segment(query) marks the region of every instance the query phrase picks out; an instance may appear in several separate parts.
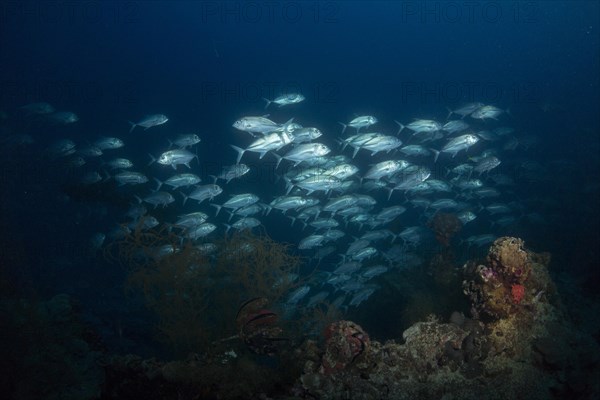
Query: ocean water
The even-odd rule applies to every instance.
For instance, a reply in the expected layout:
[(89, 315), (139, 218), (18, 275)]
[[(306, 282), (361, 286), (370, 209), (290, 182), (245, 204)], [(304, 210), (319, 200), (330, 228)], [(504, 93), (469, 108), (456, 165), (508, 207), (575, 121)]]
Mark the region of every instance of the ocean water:
[[(64, 2), (4, 2), (0, 7), (0, 155), (0, 227), (2, 276), (6, 297), (46, 299), (65, 292), (79, 304), (83, 320), (92, 326), (111, 353), (169, 358), (171, 354), (156, 338), (156, 315), (145, 307), (142, 295), (124, 291), (128, 272), (121, 264), (107, 260), (102, 250), (114, 240), (107, 236), (99, 250), (89, 244), (94, 233), (106, 234), (128, 220), (123, 214), (156, 186), (152, 178), (164, 180), (176, 172), (168, 166), (149, 164), (149, 155), (159, 156), (179, 134), (196, 133), (202, 141), (189, 149), (196, 157), (189, 170), (180, 164), (176, 173), (195, 172), (205, 185), (222, 167), (236, 163), (236, 153), (229, 145), (246, 148), (256, 138), (231, 126), (242, 117), (266, 115), (280, 125), (291, 119), (304, 127), (316, 127), (324, 134), (314, 141), (326, 144), (333, 155), (344, 155), (360, 170), (353, 178), (357, 185), (345, 193), (314, 193), (322, 204), (342, 194), (371, 194), (378, 204), (364, 213), (373, 215), (386, 207), (401, 205), (408, 210), (389, 223), (372, 228), (337, 219), (346, 237), (333, 243), (337, 250), (319, 262), (309, 259), (317, 249), (298, 250), (298, 242), (314, 232), (276, 211), (256, 216), (263, 225), (254, 232), (266, 233), (277, 242), (290, 244), (290, 253), (303, 256), (302, 274), (322, 270), (321, 281), (311, 281), (309, 294), (292, 307), (304, 308), (312, 295), (324, 290), (330, 303), (345, 292), (344, 318), (357, 321), (377, 339), (398, 338), (411, 322), (411, 296), (399, 270), (409, 270), (414, 290), (423, 290), (432, 306), (425, 309), (446, 317), (455, 309), (468, 310), (468, 304), (458, 296), (443, 307), (427, 279), (429, 260), (440, 248), (427, 225), (435, 210), (417, 207), (408, 200), (450, 198), (463, 204), (444, 212), (471, 210), (478, 215), (451, 240), (455, 267), (486, 254), (489, 244), (469, 245), (469, 238), (484, 234), (522, 237), (529, 249), (552, 253), (551, 273), (561, 285), (593, 302), (599, 278), (600, 201), (600, 64), (599, 3), (592, 1), (472, 2), (407, 1), (389, 2), (218, 2)], [(453, 157), (443, 152), (434, 164), (433, 153), (426, 157), (407, 156), (394, 150), (373, 155), (361, 148), (355, 158), (338, 144), (356, 131), (339, 125), (361, 115), (375, 116), (379, 122), (358, 132), (375, 132), (399, 138), (406, 144), (420, 144), (407, 128), (398, 133), (398, 121), (405, 125), (418, 118), (444, 123), (461, 118), (447, 111), (471, 102), (497, 106), (501, 115), (483, 120), (467, 116), (468, 131), (420, 142), (427, 151), (440, 150), (452, 136), (506, 127), (512, 130), (493, 141), (483, 140)], [(388, 201), (386, 190), (367, 191), (360, 178), (374, 162), (399, 158), (429, 169), (433, 178), (451, 184), (450, 169), (464, 163), (474, 165), (485, 150), (498, 157), (502, 164), (487, 173), (468, 176), (499, 192), (497, 197), (479, 197), (452, 184), (450, 193), (413, 193), (395, 189)], [(218, 228), (199, 243), (215, 242), (225, 236), (226, 213), (218, 214), (207, 203), (223, 204), (232, 194), (254, 193), (266, 204), (287, 191), (282, 176), (293, 164), (284, 159), (278, 169), (271, 151), (262, 159), (248, 151), (241, 160), (251, 168), (248, 174), (227, 184), (219, 179), (224, 193), (198, 206), (190, 198), (184, 207), (180, 191), (190, 194), (191, 189), (172, 190), (175, 202), (163, 208), (145, 204), (162, 226), (184, 213), (203, 210)], [(364, 261), (362, 268), (382, 264), (390, 270), (364, 283), (356, 274), (349, 279), (373, 287), (373, 294), (356, 306), (348, 304), (356, 293), (323, 282), (341, 261), (350, 242), (372, 229), (390, 229), (395, 235), (410, 227), (421, 227), (418, 243), (404, 249), (423, 258), (417, 266), (401, 266), (389, 260), (389, 251), (404, 239), (374, 241), (377, 255)], [(81, 156), (85, 164), (77, 166), (79, 153), (64, 155), (51, 150), (58, 140), (69, 139), (80, 149), (104, 136), (119, 137), (126, 145), (97, 157)], [(116, 185), (115, 171), (102, 164), (115, 157), (127, 157), (151, 181), (141, 185)], [(265, 107), (264, 99), (300, 92), (306, 99), (298, 104)], [(127, 123), (154, 114), (166, 114), (168, 123), (144, 129)], [(55, 121), (58, 110), (76, 113), (77, 122)], [(82, 184), (82, 176), (95, 170), (101, 177), (98, 183)], [(53, 112), (32, 111), (27, 105), (44, 102), (52, 106)], [(499, 203), (509, 210), (494, 215), (484, 207)], [(512, 180), (508, 185), (498, 184), (492, 177), (499, 174)], [(238, 304), (214, 304), (235, 309)], [(282, 156), (291, 146), (276, 152)]]

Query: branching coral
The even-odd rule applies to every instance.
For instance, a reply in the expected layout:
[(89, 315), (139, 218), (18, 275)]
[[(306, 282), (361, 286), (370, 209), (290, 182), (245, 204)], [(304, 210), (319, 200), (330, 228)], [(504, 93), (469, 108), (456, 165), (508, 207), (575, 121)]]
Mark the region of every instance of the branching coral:
[(288, 254), (286, 246), (265, 236), (256, 236), (248, 232), (238, 233), (217, 243), (218, 251), (214, 257), (208, 255), (191, 242), (181, 242), (179, 236), (166, 229), (158, 230), (145, 230), (136, 228), (110, 249), (108, 254), (126, 265), (130, 270), (129, 281), (130, 287), (142, 289), (147, 306), (159, 316), (159, 327), (162, 338), (181, 353), (211, 349), (210, 343), (220, 343), (220, 339), (236, 331), (235, 313), (242, 302), (250, 298), (263, 297), (274, 303), (295, 283), (286, 277), (298, 270), (300, 258)]
[(220, 250), (216, 263), (216, 268), (219, 274), (229, 277), (238, 286), (242, 297), (238, 298), (238, 303), (249, 298), (260, 297), (265, 297), (275, 304), (295, 284), (290, 276), (298, 271), (300, 263), (300, 257), (289, 254), (287, 245), (277, 242), (266, 236), (256, 236), (248, 231), (243, 231), (235, 234), (222, 241), (219, 245)]

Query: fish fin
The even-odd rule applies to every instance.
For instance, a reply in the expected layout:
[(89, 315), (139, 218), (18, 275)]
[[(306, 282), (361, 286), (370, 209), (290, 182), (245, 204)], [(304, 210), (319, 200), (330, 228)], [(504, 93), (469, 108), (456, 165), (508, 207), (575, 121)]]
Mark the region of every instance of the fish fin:
[(167, 140), (169, 144), (169, 149), (171, 149), (173, 147), (174, 143), (169, 139), (167, 139)]
[(263, 99), (266, 103), (265, 107), (263, 108), (267, 109), (268, 107), (272, 102), (272, 101), (266, 98), (263, 98)]
[(399, 125), (399, 129), (397, 133), (397, 135), (399, 135), (405, 127), (403, 124), (396, 120), (394, 120), (395, 123)]
[(221, 205), (213, 204), (211, 203), (210, 205), (216, 208), (217, 208), (217, 210), (215, 215), (216, 217), (219, 213), (222, 207)]
[(153, 179), (156, 181), (158, 186), (157, 187), (155, 190), (156, 191), (158, 191), (161, 187), (163, 184), (164, 183), (159, 180), (159, 179), (154, 177)]
[(126, 121), (131, 125), (130, 131), (129, 129), (129, 133), (130, 133), (134, 130), (137, 125), (137, 124), (134, 123), (130, 121)]
[(275, 168), (275, 170), (277, 169), (280, 163), (283, 158), (284, 157), (277, 155), (279, 154), (273, 153), (272, 154), (276, 157), (277, 161)]
[(266, 155), (267, 151), (263, 151), (265, 152), (260, 152), (259, 160), (260, 159), (261, 159)]
[(187, 163), (183, 164), (187, 166), (185, 167), (188, 167), (188, 169), (191, 169), (191, 167), (189, 163)]
[(431, 148), (430, 149), (434, 154), (434, 163), (436, 163), (440, 153), (441, 152), (435, 149)]
[(186, 202), (188, 198), (188, 196), (184, 194), (186, 193), (180, 192), (178, 192), (182, 195), (183, 199), (183, 204), (184, 206)]
[(229, 145), (238, 153), (238, 155), (237, 159), (236, 164), (240, 164), (239, 163), (243, 155), (246, 150), (245, 150), (233, 145)]
[(447, 121), (450, 118), (453, 113), (453, 111), (448, 107), (445, 108), (449, 111), (447, 112), (449, 112), (447, 116)]
[(341, 131), (342, 135), (345, 131), (347, 127), (347, 126), (348, 125), (341, 122), (337, 122), (342, 125), (343, 129), (342, 127), (342, 133)]
[(139, 196), (135, 195), (134, 196), (136, 199), (139, 205), (140, 204), (142, 203), (142, 200)]
[(355, 147), (352, 158), (356, 158), (355, 157), (358, 152), (360, 148), (360, 146), (356, 146), (358, 147)]
[(157, 161), (157, 160), (152, 154), (148, 153), (148, 154), (151, 159), (150, 163), (148, 163), (148, 166), (153, 164), (153, 163)]
[(214, 175), (209, 175), (209, 177), (213, 178), (213, 184), (217, 184), (216, 183), (218, 179), (218, 177)]
[(226, 230), (225, 233), (227, 234), (231, 228), (232, 226), (228, 224), (224, 224), (226, 223), (222, 224), (226, 226)]

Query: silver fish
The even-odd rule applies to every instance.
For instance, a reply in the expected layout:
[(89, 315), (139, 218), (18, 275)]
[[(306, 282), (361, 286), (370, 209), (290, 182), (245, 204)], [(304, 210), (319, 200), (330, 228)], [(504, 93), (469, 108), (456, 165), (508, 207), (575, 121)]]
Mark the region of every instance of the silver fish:
[(504, 113), (510, 114), (510, 110), (503, 110), (497, 107), (489, 105), (487, 105), (479, 108), (473, 112), (470, 116), (475, 119), (479, 119), (483, 120), (488, 119), (497, 119), (497, 117)]
[(229, 166), (223, 167), (222, 171), (218, 176), (213, 176), (216, 184), (217, 179), (222, 179), (229, 183), (233, 179), (239, 178), (243, 176), (251, 170), (246, 164), (236, 164)]
[(383, 161), (372, 166), (363, 177), (365, 179), (379, 179), (390, 176), (408, 167), (409, 163), (405, 161), (401, 160), (389, 160), (387, 161)]
[(197, 175), (189, 173), (182, 174), (178, 174), (171, 177), (166, 180), (167, 181), (162, 182), (156, 178), (153, 179), (159, 184), (156, 190), (159, 190), (162, 185), (165, 184), (175, 189), (188, 186), (195, 185), (201, 181), (201, 180)]
[(478, 109), (483, 106), (483, 103), (477, 102), (471, 102), (473, 103), (468, 103), (454, 110), (452, 110), (448, 109), (449, 113), (447, 117), (448, 120), (452, 114), (456, 114), (461, 116), (461, 118), (463, 118), (468, 115), (469, 115)]
[(170, 150), (162, 153), (157, 160), (151, 154), (150, 156), (152, 160), (150, 163), (151, 164), (156, 161), (160, 164), (165, 165), (170, 165), (175, 171), (178, 165), (184, 165), (191, 169), (189, 164), (193, 159), (198, 157), (196, 155), (184, 149), (179, 149), (175, 150)]
[(188, 195), (182, 194), (184, 199), (183, 203), (184, 205), (188, 198), (191, 198), (198, 201), (200, 203), (207, 199), (213, 200), (212, 199), (222, 193), (222, 188), (215, 184), (209, 184), (205, 185), (198, 186)]
[(287, 300), (287, 304), (296, 304), (306, 296), (310, 290), (310, 286), (306, 285), (300, 287), (294, 291), (290, 294)]
[(161, 205), (164, 207), (169, 204), (173, 203), (175, 200), (173, 196), (170, 193), (162, 191), (157, 191), (143, 198), (136, 197), (139, 203), (143, 201), (148, 203), (154, 205), (155, 208)]
[(148, 178), (141, 173), (133, 171), (125, 171), (119, 173), (114, 176), (115, 181), (117, 181), (120, 185), (131, 184), (140, 184), (148, 182)]
[(318, 138), (322, 136), (322, 132), (318, 129), (313, 127), (303, 128), (295, 130), (292, 133), (294, 143), (302, 143), (309, 142)]
[(436, 162), (440, 153), (448, 153), (452, 154), (452, 157), (455, 157), (457, 153), (463, 150), (466, 150), (475, 144), (479, 141), (479, 137), (474, 134), (465, 134), (452, 139), (435, 155), (434, 162)]
[(346, 124), (339, 122), (342, 125), (343, 129), (342, 128), (342, 132), (343, 134), (348, 126), (357, 129), (357, 131), (364, 127), (368, 127), (377, 123), (378, 121), (376, 117), (372, 116), (360, 116), (355, 118), (348, 123)]
[(94, 145), (102, 150), (115, 149), (116, 149), (120, 148), (124, 146), (124, 142), (120, 139), (115, 137), (102, 137), (95, 142), (94, 141)]
[(116, 158), (111, 160), (106, 163), (111, 169), (125, 169), (133, 167), (133, 163), (129, 160), (124, 158)]
[(227, 208), (236, 209), (250, 205), (259, 202), (259, 197), (253, 194), (249, 193), (242, 194), (236, 195), (232, 197), (222, 205), (212, 204), (211, 205), (217, 208), (216, 216), (219, 212), (223, 207)]
[(316, 157), (323, 156), (329, 154), (331, 150), (325, 145), (320, 143), (308, 143), (306, 144), (302, 144), (297, 146), (285, 154), (284, 156), (278, 157), (277, 167), (282, 159), (293, 161), (295, 166), (308, 159)]
[(401, 133), (405, 128), (411, 130), (415, 133), (428, 132), (436, 132), (442, 130), (442, 126), (438, 121), (431, 120), (418, 119), (406, 125), (404, 125), (398, 121), (394, 121), (399, 125), (399, 130), (397, 134)]
[(169, 140), (170, 145), (174, 144), (179, 147), (181, 148), (185, 148), (190, 147), (201, 142), (201, 140), (199, 136), (195, 134), (181, 134), (183, 135), (178, 135), (177, 138), (172, 141), (172, 142)]
[(169, 121), (168, 117), (162, 114), (155, 114), (153, 115), (149, 115), (144, 117), (136, 123), (129, 121), (128, 122), (131, 126), (130, 133), (134, 130), (136, 126), (141, 126), (146, 130), (152, 127), (161, 125)]
[(302, 94), (296, 93), (284, 94), (286, 95), (279, 96), (273, 100), (271, 100), (264, 98), (262, 99), (266, 101), (265, 110), (272, 103), (276, 104), (280, 107), (287, 105), (296, 104), (301, 102), (305, 100), (305, 98)]
[(282, 148), (293, 141), (293, 138), (288, 134), (284, 132), (281, 133), (273, 132), (262, 137), (256, 140), (252, 143), (246, 149), (242, 149), (236, 146), (232, 145), (231, 146), (238, 154), (236, 163), (239, 164), (243, 155), (247, 151), (256, 152), (260, 154), (260, 159), (262, 159), (267, 152), (278, 150)]
[(493, 156), (487, 156), (477, 162), (477, 163), (473, 170), (478, 173), (481, 174), (485, 172), (488, 172), (493, 169), (500, 165), (501, 161), (497, 157)]
[[(282, 129), (282, 125), (278, 124), (271, 120), (263, 116), (248, 116), (234, 122), (232, 126), (237, 129), (243, 131), (253, 134), (255, 133), (266, 134), (274, 132)], [(286, 123), (286, 125), (292, 123), (293, 118)]]

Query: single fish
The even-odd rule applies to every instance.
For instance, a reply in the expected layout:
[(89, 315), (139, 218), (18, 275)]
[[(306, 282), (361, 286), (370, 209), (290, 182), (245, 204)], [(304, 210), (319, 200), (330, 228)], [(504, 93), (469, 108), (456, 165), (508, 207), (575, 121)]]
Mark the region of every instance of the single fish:
[(288, 105), (295, 104), (299, 103), (305, 100), (305, 98), (302, 94), (296, 93), (284, 94), (286, 95), (279, 96), (273, 100), (271, 100), (264, 98), (262, 99), (266, 101), (265, 110), (272, 103), (276, 104), (280, 107)]
[(149, 115), (144, 117), (136, 123), (129, 121), (127, 122), (131, 125), (130, 134), (134, 130), (136, 126), (141, 126), (146, 130), (152, 127), (164, 124), (169, 121), (168, 117), (162, 114), (155, 114), (153, 115)]

